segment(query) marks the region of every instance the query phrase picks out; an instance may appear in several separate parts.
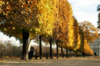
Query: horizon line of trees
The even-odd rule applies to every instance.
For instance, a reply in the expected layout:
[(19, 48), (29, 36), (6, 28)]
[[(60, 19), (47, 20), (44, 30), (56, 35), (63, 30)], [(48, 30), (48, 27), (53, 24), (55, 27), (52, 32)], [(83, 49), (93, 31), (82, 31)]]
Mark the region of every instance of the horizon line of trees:
[[(22, 50), (22, 46), (21, 45), (19, 46), (12, 45), (11, 41), (7, 41), (6, 43), (2, 43), (0, 40), (0, 49), (1, 47), (0, 54), (0, 59), (3, 58), (1, 59), (6, 58), (20, 58), (21, 56)], [(50, 48), (49, 50), (49, 47), (45, 46), (41, 46), (43, 47), (42, 54), (43, 52), (43, 57), (47, 56), (46, 55), (47, 53), (49, 57)], [(34, 47), (35, 50), (37, 50), (37, 54), (39, 55), (39, 46), (37, 45), (33, 45), (30, 47)], [(53, 51), (53, 56), (56, 56), (56, 48), (53, 47), (52, 49)], [(61, 53), (60, 47), (59, 49), (59, 56), (63, 55)], [(66, 54), (65, 50), (63, 50), (64, 56)]]

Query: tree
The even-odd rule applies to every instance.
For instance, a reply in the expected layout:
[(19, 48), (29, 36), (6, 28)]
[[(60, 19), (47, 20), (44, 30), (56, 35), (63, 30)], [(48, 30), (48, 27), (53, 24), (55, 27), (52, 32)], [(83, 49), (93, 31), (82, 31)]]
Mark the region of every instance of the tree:
[(86, 54), (93, 55), (93, 50), (91, 49), (87, 40), (87, 37), (85, 37), (85, 32), (82, 28), (80, 25), (79, 30), (79, 31), (81, 42), (80, 48), (76, 51), (83, 52), (81, 53)]
[(74, 19), (74, 38), (75, 36), (74, 41), (75, 46), (73, 48), (74, 51), (78, 51), (76, 50), (79, 49), (81, 44), (81, 39), (80, 41), (81, 37), (80, 39), (79, 29), (79, 26), (77, 20), (76, 21), (75, 17), (73, 17)]
[[(50, 59), (53, 59), (53, 55), (52, 57), (53, 53), (52, 55), (53, 50), (52, 52), (52, 46), (55, 42), (55, 39), (51, 36), (45, 37), (47, 36), (42, 36), (41, 41), (45, 42), (46, 45), (50, 44)], [(37, 40), (36, 39), (36, 41), (37, 41)]]
[[(98, 23), (97, 21), (98, 25), (98, 28), (100, 28), (100, 12), (98, 15)], [(97, 10), (98, 11), (100, 11), (100, 5), (98, 5)]]
[(63, 48), (61, 46), (61, 53), (63, 59), (64, 57)]
[(58, 57), (58, 50), (59, 42), (64, 42), (62, 43), (61, 43), (63, 48), (64, 47), (73, 46), (70, 44), (73, 44), (73, 37), (74, 39), (73, 34), (74, 36), (73, 29), (74, 31), (73, 26), (73, 20), (72, 11), (71, 4), (68, 4), (70, 3), (66, 0), (57, 0), (56, 3), (57, 1), (56, 6), (55, 20), (55, 24), (56, 28), (55, 26), (53, 33), (53, 36), (56, 40), (57, 45), (56, 43), (57, 47), (57, 59)]
[(100, 11), (100, 5), (98, 5), (97, 10), (98, 11)]
[(87, 39), (84, 39), (84, 41), (83, 52), (89, 55), (94, 55), (93, 51), (90, 47), (88, 42), (87, 44)]
[(50, 59), (54, 58), (52, 56), (52, 39), (50, 37), (49, 41), (50, 45)]
[[(39, 17), (39, 21), (41, 24), (39, 27), (39, 29), (37, 29), (37, 34), (40, 35), (40, 40), (42, 36), (46, 36), (46, 38), (48, 33), (50, 37), (52, 34), (52, 30), (54, 27), (54, 14), (55, 10), (54, 12), (55, 4), (55, 0), (51, 0), (53, 1), (49, 0), (48, 1), (46, 0), (40, 0), (40, 2), (37, 7), (40, 9), (40, 15), (38, 15)], [(40, 54), (42, 57), (42, 52), (41, 41), (39, 41), (40, 43)], [(48, 15), (49, 15), (49, 16), (48, 17)], [(43, 23), (42, 24), (42, 22), (43, 22)], [(44, 25), (44, 23), (45, 23), (45, 24)], [(51, 24), (50, 25), (50, 23), (51, 23)]]
[(47, 35), (52, 35), (52, 30), (54, 26), (53, 25), (54, 19), (53, 15), (54, 17), (53, 11), (54, 13), (54, 0), (50, 1), (52, 0), (45, 1), (47, 0), (38, 0), (40, 1), (36, 0), (11, 0), (7, 1), (5, 0), (0, 1), (2, 2), (2, 6), (0, 8), (0, 16), (3, 18), (0, 18), (0, 27), (1, 25), (0, 29), (2, 32), (8, 35), (18, 37), (16, 38), (21, 38), (21, 40), (23, 35), (23, 44), (22, 57), (23, 61), (24, 59), (27, 60), (28, 58), (28, 45), (29, 47), (28, 43), (29, 33), (37, 34), (40, 35), (44, 35), (49, 36)]
[(31, 28), (32, 30), (32, 27), (35, 23), (36, 22), (32, 23), (33, 18), (32, 20), (32, 17), (36, 15), (32, 15), (30, 14), (34, 13), (34, 10), (32, 8), (36, 5), (29, 4), (28, 1), (24, 1), (16, 0), (18, 1), (12, 0), (6, 1), (4, 0), (4, 4), (2, 6), (2, 12), (0, 14), (2, 16), (6, 16), (2, 19), (1, 20), (3, 21), (0, 21), (1, 25), (0, 24), (1, 28), (1, 31), (11, 36), (14, 36), (20, 38), (20, 37), (16, 35), (21, 35), (22, 32), (23, 38), (23, 48), (22, 55), (22, 59), (28, 59), (28, 50), (27, 52), (28, 48), (28, 42), (29, 32)]
[(80, 25), (82, 30), (84, 31), (84, 36), (86, 37), (87, 41), (92, 41), (96, 38), (92, 36), (94, 35), (92, 34), (97, 33), (97, 29), (92, 23), (88, 21), (83, 21), (85, 22), (82, 22), (78, 25)]
[(5, 52), (8, 53), (5, 51), (6, 47), (3, 43), (0, 42), (0, 49), (1, 47), (0, 53), (0, 57), (1, 59), (4, 55), (5, 57)]
[(98, 23), (98, 28), (100, 28), (100, 12), (98, 15), (98, 20), (97, 25)]

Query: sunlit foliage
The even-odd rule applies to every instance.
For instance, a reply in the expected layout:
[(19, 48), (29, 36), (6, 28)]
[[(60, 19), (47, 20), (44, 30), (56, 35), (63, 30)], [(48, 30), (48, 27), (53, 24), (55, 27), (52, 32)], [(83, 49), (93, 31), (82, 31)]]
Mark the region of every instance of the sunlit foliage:
[(17, 37), (21, 38), (20, 37), (19, 35), (21, 34), (21, 33), (23, 29), (29, 32), (31, 32), (35, 34), (42, 35), (52, 35), (52, 30), (54, 27), (54, 19), (55, 5), (54, 7), (55, 3), (54, 0), (26, 0), (28, 1), (24, 0), (11, 0), (5, 1), (7, 0), (1, 0), (5, 3), (3, 4), (2, 5), (2, 9), (0, 15), (2, 15), (2, 17), (4, 18), (0, 19), (1, 31), (9, 35)]
[[(73, 11), (70, 3), (66, 0), (1, 0), (0, 3), (0, 30), (4, 33), (10, 36), (15, 36), (17, 38), (22, 39), (22, 31), (29, 32), (31, 37), (36, 35), (40, 35), (48, 37), (49, 36), (54, 38), (52, 39), (54, 39), (58, 40), (59, 44), (59, 46), (73, 50), (79, 50), (84, 52), (85, 53), (90, 53), (92, 56), (93, 52), (90, 48), (89, 43), (88, 45), (87, 41), (93, 41), (94, 39), (94, 38), (91, 31), (96, 31), (95, 27), (89, 22), (87, 21), (83, 22), (78, 25), (77, 21), (74, 17), (73, 19)], [(82, 49), (83, 47), (84, 49), (84, 50)], [(80, 26), (82, 27), (79, 27)]]
[(93, 24), (88, 21), (84, 21), (78, 24), (80, 25), (82, 30), (84, 31), (84, 35), (89, 43), (89, 40), (91, 42), (95, 39), (97, 38), (93, 36), (95, 35), (93, 34), (97, 33), (97, 29)]

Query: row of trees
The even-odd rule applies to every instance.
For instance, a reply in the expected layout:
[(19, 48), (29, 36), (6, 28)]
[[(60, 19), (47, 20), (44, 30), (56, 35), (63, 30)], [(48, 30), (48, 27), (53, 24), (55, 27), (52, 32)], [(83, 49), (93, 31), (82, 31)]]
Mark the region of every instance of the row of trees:
[[(70, 50), (78, 51), (83, 52), (88, 54), (93, 55), (93, 51), (92, 50), (87, 42), (94, 39), (91, 31), (90, 28), (86, 27), (86, 29), (84, 29), (84, 26), (80, 25), (78, 25), (77, 20), (73, 16), (73, 12), (71, 6), (67, 0), (1, 0), (0, 3), (0, 29), (3, 33), (8, 35), (10, 36), (14, 36), (19, 39), (22, 40), (23, 38), (23, 42), (22, 59), (25, 60), (23, 59), (27, 60), (28, 58), (28, 49), (29, 45), (28, 42), (28, 38), (31, 37), (31, 39), (35, 39), (35, 36), (39, 35), (40, 43), (40, 58), (42, 58), (42, 54), (41, 41), (42, 40), (45, 42), (49, 41), (50, 45), (50, 58), (52, 58), (52, 45), (53, 41), (56, 41), (57, 49), (57, 57), (58, 55), (58, 47), (62, 47), (67, 49)], [(41, 39), (41, 37), (44, 37), (44, 39)], [(88, 26), (87, 24), (85, 25)]]

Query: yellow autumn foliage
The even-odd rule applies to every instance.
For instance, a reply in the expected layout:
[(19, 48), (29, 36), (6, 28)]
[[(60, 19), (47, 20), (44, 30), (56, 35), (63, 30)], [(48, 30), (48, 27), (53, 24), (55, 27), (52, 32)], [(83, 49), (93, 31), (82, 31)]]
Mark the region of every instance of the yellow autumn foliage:
[(72, 42), (74, 42), (74, 25), (73, 27), (74, 23), (72, 13), (71, 9), (69, 12), (70, 12), (69, 15), (70, 13), (68, 24), (68, 42), (67, 46), (71, 48), (76, 45)]
[(80, 34), (78, 34), (78, 40), (76, 49), (80, 49), (81, 42), (80, 38)]
[(87, 44), (87, 39), (84, 40), (83, 52), (90, 55), (94, 55), (93, 51), (90, 47), (88, 42)]
[(79, 49), (80, 49), (81, 44), (81, 40), (79, 32), (79, 26), (76, 19), (73, 17), (74, 19), (74, 46), (73, 50), (75, 50), (75, 51)]
[(74, 38), (74, 29), (73, 25), (74, 25), (73, 19), (73, 15), (72, 11), (71, 4), (68, 4), (70, 3), (66, 0), (56, 0), (56, 9), (57, 11), (55, 13), (55, 26), (56, 26), (54, 30), (54, 38), (55, 36), (56, 40), (59, 40), (63, 43), (59, 44), (63, 46), (63, 47), (67, 47), (71, 48), (75, 45), (73, 44)]
[(39, 2), (37, 4), (38, 13), (37, 14), (37, 20), (39, 24), (39, 27), (36, 28), (36, 33), (39, 35), (52, 35), (52, 32), (54, 31), (52, 31), (54, 27), (54, 16), (55, 8), (55, 4), (54, 0), (39, 0)]
[[(84, 36), (83, 32), (81, 36), (79, 29), (78, 31), (78, 28), (80, 27), (76, 26), (77, 31), (78, 32), (74, 33), (75, 31), (74, 22), (73, 13), (71, 5), (68, 1), (69, 0), (26, 0), (28, 1), (22, 0), (11, 0), (5, 1), (7, 0), (1, 0), (4, 2), (3, 6), (0, 0), (0, 4), (1, 3), (0, 6), (2, 6), (2, 9), (0, 7), (0, 10), (3, 10), (1, 11), (0, 12), (0, 16), (1, 18), (1, 14), (3, 19), (0, 19), (0, 30), (6, 34), (12, 36), (14, 36), (18, 38), (21, 38), (22, 30), (23, 29), (31, 33), (30, 36), (34, 36), (31, 34), (48, 36), (52, 36), (57, 40), (59, 40), (59, 46), (70, 49), (76, 50), (82, 48), (83, 50), (83, 52), (88, 53), (92, 55), (93, 55), (93, 50), (92, 50), (87, 42), (87, 38), (86, 40)], [(91, 39), (90, 36), (88, 39)], [(3, 14), (4, 12), (5, 14), (4, 16)]]

